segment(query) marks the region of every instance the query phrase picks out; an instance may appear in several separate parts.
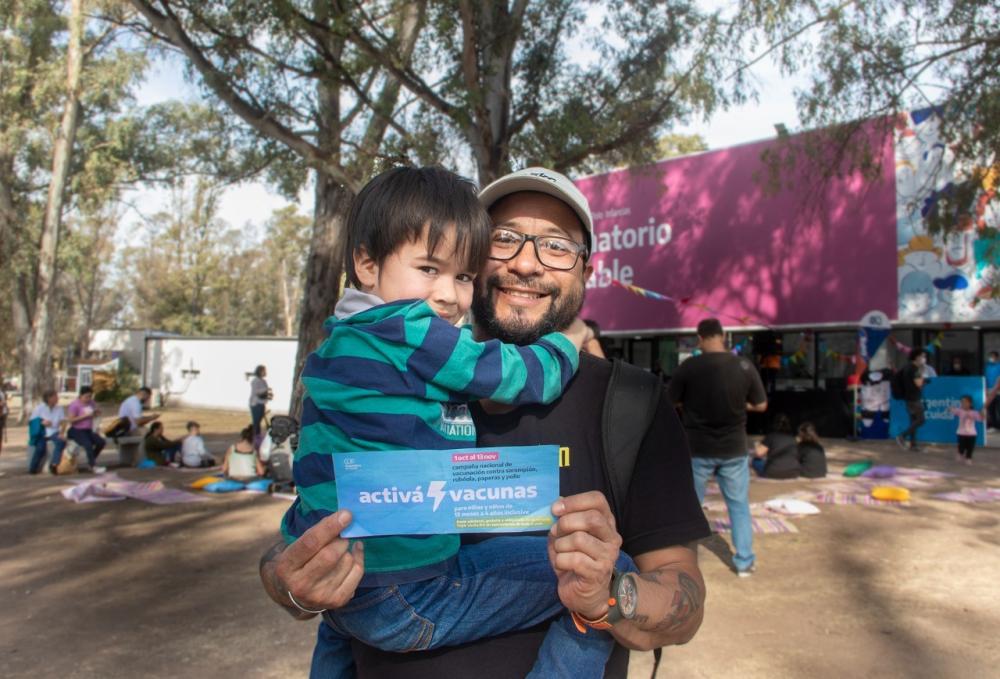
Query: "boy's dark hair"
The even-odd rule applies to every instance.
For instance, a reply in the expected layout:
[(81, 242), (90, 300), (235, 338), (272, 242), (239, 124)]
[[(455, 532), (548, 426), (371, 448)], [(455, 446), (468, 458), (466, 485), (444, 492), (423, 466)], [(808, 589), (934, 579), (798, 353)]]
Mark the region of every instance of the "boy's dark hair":
[(137, 391), (136, 393), (143, 392), (150, 396), (152, 395), (152, 390), (147, 386), (141, 386)]
[(584, 319), (584, 323), (590, 328), (594, 335), (595, 339), (601, 339), (601, 329), (599, 324), (595, 321), (591, 319)]
[(264, 365), (258, 365), (254, 370), (254, 375), (257, 377), (261, 377), (263, 372), (265, 372), (266, 369)]
[(715, 318), (708, 318), (699, 322), (697, 329), (697, 335), (701, 338), (706, 338), (725, 335), (721, 324), (719, 320)]
[(88, 385), (86, 386), (81, 386), (77, 395), (81, 396), (93, 393), (93, 387)]
[(190, 431), (191, 429), (195, 427), (199, 427), (200, 429), (200, 424), (196, 421), (188, 421), (186, 425), (186, 430)]
[(968, 394), (964, 394), (960, 396), (960, 402), (963, 400), (968, 400), (971, 404), (973, 403), (973, 399), (971, 395)]
[(440, 167), (432, 166), (423, 168), (399, 167), (382, 172), (365, 185), (352, 203), (346, 224), (347, 237), (344, 264), (348, 280), (353, 285), (360, 286), (354, 267), (354, 253), (363, 250), (380, 265), (405, 242), (418, 240), (427, 225), (427, 245), (432, 254), (450, 225), (455, 225), (456, 253), (463, 255), (470, 271), (478, 273), (489, 257), (492, 226), (489, 216), (478, 200), (474, 183)]
[(911, 351), (909, 358), (910, 362), (915, 361), (921, 356), (927, 355), (927, 351), (922, 348), (916, 348)]

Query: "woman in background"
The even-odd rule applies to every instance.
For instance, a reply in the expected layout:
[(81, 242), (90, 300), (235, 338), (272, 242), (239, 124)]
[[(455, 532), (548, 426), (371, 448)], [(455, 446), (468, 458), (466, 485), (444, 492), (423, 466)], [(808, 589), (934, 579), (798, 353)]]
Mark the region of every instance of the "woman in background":
[(230, 446), (226, 451), (222, 469), (223, 473), (226, 478), (245, 481), (263, 477), (265, 472), (264, 466), (257, 454), (254, 445), (254, 431), (252, 425), (244, 428), (240, 433), (240, 440), (235, 444)]
[(815, 426), (810, 422), (804, 422), (799, 426), (797, 438), (801, 475), (806, 478), (824, 478), (827, 474), (827, 463), (824, 449), (820, 442)]
[(253, 443), (257, 446), (260, 439), (261, 429), (260, 425), (264, 418), (267, 401), (273, 397), (265, 378), (267, 373), (265, 365), (258, 365), (254, 371), (254, 376), (251, 381), (249, 403), (253, 433)]

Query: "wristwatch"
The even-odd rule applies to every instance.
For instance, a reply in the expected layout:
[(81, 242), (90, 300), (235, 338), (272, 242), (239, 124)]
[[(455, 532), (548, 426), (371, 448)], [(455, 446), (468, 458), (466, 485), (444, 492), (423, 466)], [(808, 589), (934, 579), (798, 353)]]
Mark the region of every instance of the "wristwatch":
[(636, 613), (638, 593), (634, 573), (623, 573), (614, 568), (609, 588), (608, 611), (599, 618), (593, 620), (585, 618), (574, 611), (571, 611), (571, 616), (578, 631), (585, 634), (587, 627), (602, 630), (610, 629), (617, 622), (623, 619), (633, 619)]
[(610, 588), (609, 609), (607, 616), (611, 624), (623, 619), (631, 620), (635, 617), (637, 608), (638, 590), (633, 573), (623, 573), (614, 569)]

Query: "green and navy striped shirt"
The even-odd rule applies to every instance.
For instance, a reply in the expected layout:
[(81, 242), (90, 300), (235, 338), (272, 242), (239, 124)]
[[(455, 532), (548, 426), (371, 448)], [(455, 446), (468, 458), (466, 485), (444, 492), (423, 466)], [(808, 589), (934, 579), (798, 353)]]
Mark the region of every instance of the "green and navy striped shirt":
[[(293, 469), (299, 496), (283, 517), (282, 532), (289, 544), (338, 507), (331, 453), (371, 450), (461, 448), (476, 444), (475, 429), (465, 403), (483, 398), (514, 405), (549, 403), (558, 398), (578, 367), (578, 351), (563, 333), (550, 333), (531, 346), (475, 341), (469, 327), (459, 328), (438, 317), (424, 300), (384, 303), (374, 296), (349, 288), (326, 325), (330, 337), (308, 357), (301, 376), (305, 389), (300, 436)], [(369, 537), (365, 542), (366, 586), (393, 582), (393, 577), (376, 577), (380, 573), (415, 571), (444, 562), (459, 550), (459, 535)]]

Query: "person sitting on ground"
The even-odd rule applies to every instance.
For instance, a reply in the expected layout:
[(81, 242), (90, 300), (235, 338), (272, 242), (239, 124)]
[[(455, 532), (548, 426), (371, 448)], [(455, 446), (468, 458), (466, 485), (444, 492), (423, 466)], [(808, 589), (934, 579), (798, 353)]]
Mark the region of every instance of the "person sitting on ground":
[(146, 458), (151, 460), (160, 466), (175, 464), (174, 459), (180, 450), (183, 442), (179, 439), (175, 440), (169, 439), (165, 436), (163, 422), (153, 422), (144, 440)]
[(815, 426), (810, 422), (803, 422), (798, 429), (797, 441), (801, 476), (808, 478), (824, 478), (827, 474), (827, 463), (824, 449), (820, 442)]
[(792, 432), (792, 426), (788, 417), (781, 413), (777, 413), (772, 422), (771, 432), (760, 442), (755, 446), (755, 458), (751, 462), (760, 477), (778, 479), (790, 479), (799, 477), (800, 470), (796, 440)]
[(240, 431), (240, 440), (235, 444), (230, 446), (226, 452), (222, 467), (223, 475), (227, 478), (242, 481), (246, 481), (265, 476), (265, 469), (255, 450), (254, 444), (255, 432), (252, 424)]
[(203, 439), (200, 435), (200, 426), (198, 422), (194, 421), (189, 421), (186, 426), (188, 434), (183, 440), (181, 450), (181, 464), (186, 467), (192, 467), (196, 468), (205, 467), (211, 467), (216, 464), (215, 459), (211, 456), (207, 450)]

